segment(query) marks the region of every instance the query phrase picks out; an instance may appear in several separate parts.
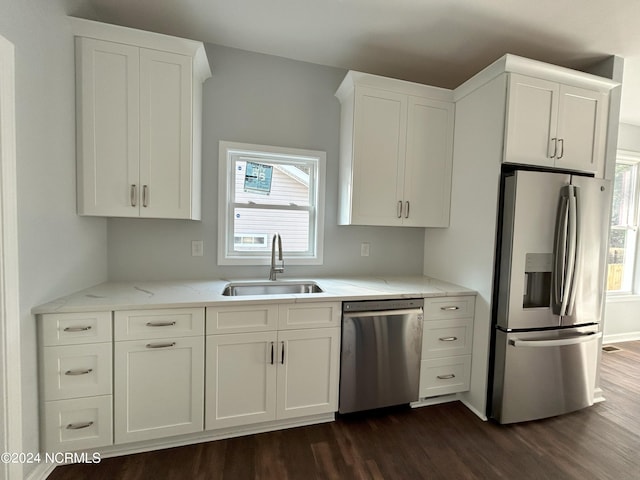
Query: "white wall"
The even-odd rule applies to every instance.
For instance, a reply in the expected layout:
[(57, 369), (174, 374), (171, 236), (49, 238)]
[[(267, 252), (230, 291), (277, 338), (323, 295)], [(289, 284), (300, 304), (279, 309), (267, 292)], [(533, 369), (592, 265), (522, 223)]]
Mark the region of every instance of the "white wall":
[[(203, 143), (203, 216), (201, 222), (173, 220), (113, 219), (108, 220), (109, 277), (113, 280), (162, 279), (268, 277), (268, 267), (217, 267), (217, 253), (218, 142), (222, 140), (327, 151), (327, 177), (324, 243), (324, 266), (286, 266), (285, 275), (327, 275), (384, 273), (391, 274), (422, 274), (424, 229), (417, 228), (337, 226), (337, 199), (340, 105), (334, 94), (347, 71), (213, 45), (206, 45), (213, 75), (204, 85)], [(204, 257), (191, 257), (191, 240), (204, 240)], [(370, 257), (360, 257), (360, 242), (367, 242), (371, 244)]]
[[(0, 33), (15, 45), (16, 79), (16, 118), (18, 197), (18, 225), (21, 325), (22, 338), (23, 410), (24, 452), (38, 452), (38, 424), (35, 320), (29, 312), (33, 306), (106, 279), (106, 223), (104, 219), (81, 218), (75, 214), (75, 122), (73, 37), (66, 20), (63, 0), (0, 0)], [(25, 472), (29, 472), (34, 465), (25, 465)]]
[[(604, 342), (609, 343), (620, 341), (633, 340), (640, 339), (640, 292), (638, 288), (638, 281), (636, 281), (636, 290), (634, 295), (622, 296), (608, 296), (605, 306), (604, 335)], [(620, 124), (619, 128), (618, 145), (618, 149), (640, 152), (640, 126), (625, 124)], [(636, 279), (640, 280), (638, 273), (638, 264), (636, 267)]]

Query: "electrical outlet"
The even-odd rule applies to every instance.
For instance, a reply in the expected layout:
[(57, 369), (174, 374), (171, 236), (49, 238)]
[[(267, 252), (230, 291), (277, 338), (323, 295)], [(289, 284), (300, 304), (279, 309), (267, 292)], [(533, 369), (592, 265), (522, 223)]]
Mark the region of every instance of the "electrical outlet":
[(204, 252), (203, 251), (203, 241), (201, 240), (193, 240), (191, 243), (191, 255), (195, 257), (202, 257)]
[(368, 257), (370, 252), (370, 244), (365, 242), (366, 243), (361, 243), (361, 256), (366, 257)]

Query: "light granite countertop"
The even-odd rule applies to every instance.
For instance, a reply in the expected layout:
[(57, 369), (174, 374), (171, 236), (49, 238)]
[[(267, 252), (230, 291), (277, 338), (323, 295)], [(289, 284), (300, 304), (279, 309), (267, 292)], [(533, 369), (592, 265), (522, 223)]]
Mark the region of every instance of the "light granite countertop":
[(211, 306), (230, 305), (234, 303), (284, 303), (326, 301), (351, 301), (356, 300), (475, 295), (475, 291), (456, 285), (425, 276), (365, 276), (361, 277), (319, 277), (299, 279), (283, 277), (279, 281), (313, 281), (322, 288), (323, 293), (232, 296), (225, 296), (221, 293), (228, 282), (265, 282), (265, 279), (223, 279), (191, 281), (161, 281), (107, 282), (85, 289), (36, 307), (31, 310), (35, 314), (122, 310), (158, 308), (202, 307)]

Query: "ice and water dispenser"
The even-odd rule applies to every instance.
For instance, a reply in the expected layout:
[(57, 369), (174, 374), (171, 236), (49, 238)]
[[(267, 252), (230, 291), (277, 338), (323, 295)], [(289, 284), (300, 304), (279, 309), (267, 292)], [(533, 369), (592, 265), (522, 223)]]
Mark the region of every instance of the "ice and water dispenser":
[(551, 286), (551, 279), (553, 264), (553, 254), (549, 253), (527, 253), (525, 260), (525, 274), (523, 300), (523, 308), (537, 308), (550, 306)]

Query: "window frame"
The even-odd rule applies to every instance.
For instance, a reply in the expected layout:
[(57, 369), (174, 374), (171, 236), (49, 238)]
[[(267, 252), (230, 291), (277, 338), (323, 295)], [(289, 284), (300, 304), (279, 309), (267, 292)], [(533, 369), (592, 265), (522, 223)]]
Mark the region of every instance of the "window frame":
[[(610, 225), (609, 230), (609, 237), (613, 230), (623, 230), (627, 231), (627, 235), (626, 239), (628, 244), (631, 236), (632, 247), (625, 251), (625, 256), (632, 255), (631, 259), (626, 258), (624, 264), (629, 267), (626, 273), (627, 280), (622, 283), (626, 288), (618, 290), (606, 290), (607, 297), (621, 297), (635, 294), (638, 274), (638, 248), (640, 243), (638, 234), (640, 214), (640, 152), (622, 150), (618, 150), (616, 157), (616, 164), (635, 165), (635, 171), (633, 199), (631, 199), (632, 221), (629, 225)], [(608, 257), (611, 246), (608, 241), (607, 259)], [(609, 266), (609, 261), (607, 260), (607, 273)], [(615, 182), (615, 174), (612, 182)], [(612, 204), (612, 215), (613, 213), (613, 202)]]
[[(231, 201), (235, 186), (235, 172), (232, 168), (233, 158), (238, 155), (257, 157), (270, 157), (306, 161), (315, 168), (315, 184), (310, 195), (310, 208), (302, 208), (309, 211), (311, 253), (284, 253), (285, 265), (323, 265), (323, 255), (326, 165), (326, 152), (313, 150), (223, 141), (219, 141), (218, 176), (218, 265), (245, 265), (250, 266), (271, 265), (271, 238), (267, 238), (269, 247), (267, 252), (237, 251), (233, 248), (234, 242), (234, 205)], [(284, 239), (287, 233), (280, 232)]]

